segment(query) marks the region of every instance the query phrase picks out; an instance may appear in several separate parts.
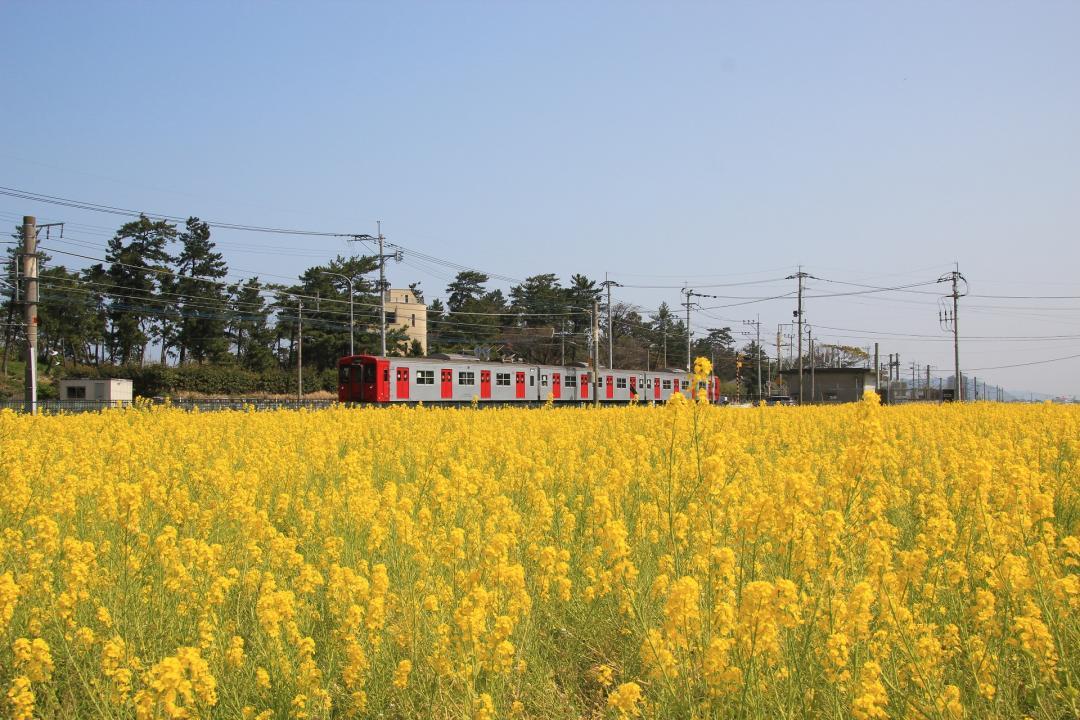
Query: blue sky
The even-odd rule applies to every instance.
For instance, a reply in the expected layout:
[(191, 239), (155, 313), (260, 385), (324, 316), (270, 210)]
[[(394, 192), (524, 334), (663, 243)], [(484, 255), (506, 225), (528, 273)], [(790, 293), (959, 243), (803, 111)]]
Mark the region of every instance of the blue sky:
[[(707, 293), (759, 297), (789, 292), (797, 264), (813, 274), (808, 296), (850, 290), (827, 279), (889, 286), (936, 279), (958, 261), (976, 296), (1062, 295), (1060, 299), (971, 297), (961, 306), (962, 335), (1038, 339), (967, 341), (962, 347), (963, 367), (992, 367), (1080, 354), (1080, 44), (1080, 2), (450, 3), (73, 3), (8, 1), (0, 5), (6, 35), (0, 58), (7, 108), (0, 118), (0, 185), (147, 211), (264, 225), (372, 233), (379, 218), (388, 237), (405, 247), (513, 278), (543, 272), (611, 276), (629, 286), (618, 295), (645, 308), (678, 303), (684, 281)], [(878, 332), (883, 350), (948, 371), (952, 349), (938, 328), (936, 297), (912, 293), (808, 299), (807, 316), (820, 340), (869, 345)], [(219, 232), (215, 235), (237, 275), (287, 276), (347, 249), (340, 240)], [(70, 237), (100, 247), (121, 219), (0, 196), (0, 223), (28, 214), (68, 222)], [(1080, 393), (1080, 359), (974, 373), (1012, 388), (1051, 393)], [(790, 320), (793, 302), (784, 300), (708, 310), (693, 321), (701, 329), (760, 315), (765, 328)], [(451, 270), (408, 260), (390, 269), (396, 286), (420, 280), (429, 297), (441, 294)], [(761, 280), (777, 282), (722, 288), (707, 285)]]

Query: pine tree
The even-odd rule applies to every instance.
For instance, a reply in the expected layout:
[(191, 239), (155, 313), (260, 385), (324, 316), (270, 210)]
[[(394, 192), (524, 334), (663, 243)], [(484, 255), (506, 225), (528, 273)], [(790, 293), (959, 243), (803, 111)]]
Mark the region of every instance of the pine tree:
[(112, 359), (121, 364), (137, 360), (141, 365), (144, 360), (146, 347), (155, 335), (161, 337), (162, 302), (157, 294), (161, 277), (168, 272), (167, 264), (170, 259), (165, 247), (176, 237), (176, 227), (165, 221), (152, 221), (144, 215), (137, 220), (123, 225), (108, 243), (106, 257), (109, 267), (107, 271), (110, 295), (107, 314), (110, 326), (108, 340)]
[(185, 231), (179, 235), (181, 250), (176, 259), (177, 272), (173, 284), (176, 294), (173, 305), (179, 317), (174, 341), (179, 350), (179, 361), (182, 365), (189, 359), (200, 363), (220, 360), (228, 353), (228, 341), (225, 331), (228, 294), (221, 280), (228, 274), (227, 265), (221, 253), (217, 252), (211, 239), (209, 226), (197, 218), (191, 217), (187, 219)]

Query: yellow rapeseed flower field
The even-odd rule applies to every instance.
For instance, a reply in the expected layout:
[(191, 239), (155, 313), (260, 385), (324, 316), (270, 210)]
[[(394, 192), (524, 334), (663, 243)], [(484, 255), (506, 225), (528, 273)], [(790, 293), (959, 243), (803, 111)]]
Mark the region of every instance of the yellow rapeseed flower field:
[(984, 404), (882, 408), (870, 400), (844, 407), (726, 409), (684, 401), (661, 407), (525, 409), (338, 408), (322, 411), (187, 413), (166, 407), (49, 418), (0, 413), (0, 708), (10, 718), (414, 718), (1077, 718), (1080, 697), (1080, 409)]

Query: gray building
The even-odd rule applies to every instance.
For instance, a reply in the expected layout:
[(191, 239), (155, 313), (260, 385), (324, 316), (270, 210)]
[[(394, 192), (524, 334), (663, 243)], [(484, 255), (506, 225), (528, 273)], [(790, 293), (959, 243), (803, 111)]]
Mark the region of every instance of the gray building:
[[(828, 404), (854, 402), (861, 400), (866, 389), (876, 390), (874, 371), (868, 368), (816, 368), (812, 370), (807, 366), (803, 372), (803, 390), (805, 397), (803, 404)], [(788, 369), (780, 372), (791, 397), (797, 402), (799, 397), (799, 369)]]

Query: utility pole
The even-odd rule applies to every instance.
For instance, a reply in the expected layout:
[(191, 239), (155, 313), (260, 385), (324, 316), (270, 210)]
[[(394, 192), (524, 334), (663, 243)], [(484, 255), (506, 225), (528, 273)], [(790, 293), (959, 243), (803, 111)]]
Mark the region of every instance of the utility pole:
[(377, 224), (379, 255), (379, 267), (380, 273), (379, 282), (380, 304), (380, 322), (381, 356), (383, 357), (387, 356), (386, 337), (386, 323), (385, 300), (386, 289), (385, 286), (385, 268), (384, 237), (381, 231), (381, 219)]
[[(961, 380), (958, 343), (958, 299), (967, 294), (967, 279), (959, 272), (957, 263), (954, 270), (940, 277), (937, 282), (951, 282), (952, 292), (947, 296), (952, 298), (952, 307), (951, 316), (947, 308), (939, 311), (939, 321), (946, 330), (952, 329), (954, 344), (954, 387), (957, 401), (963, 401), (965, 393), (964, 385)], [(965, 289), (962, 294), (958, 286), (960, 281), (964, 281)]]
[(878, 342), (874, 342), (874, 356), (875, 378), (875, 391), (879, 393), (880, 375), (879, 348)]
[(25, 284), (24, 296), (27, 349), (25, 375), (25, 411), (29, 414), (35, 414), (37, 409), (37, 380), (36, 359), (38, 326), (37, 307), (39, 290), (38, 285), (38, 259), (36, 243), (37, 237), (36, 218), (32, 216), (23, 216), (23, 251), (22, 255)]
[(690, 320), (690, 312), (692, 304), (691, 298), (694, 294), (691, 289), (685, 288), (681, 292), (686, 295), (686, 300), (683, 304), (686, 309), (686, 322), (687, 344), (687, 362), (686, 367), (688, 374), (692, 372), (691, 343)]
[(662, 370), (667, 370), (667, 324), (663, 328), (663, 361), (661, 367)]
[(785, 279), (797, 279), (798, 283), (798, 308), (794, 314), (797, 319), (798, 327), (798, 361), (799, 383), (799, 405), (803, 404), (804, 383), (803, 372), (802, 335), (802, 329), (804, 320), (803, 303), (803, 293), (804, 279), (814, 277), (807, 273), (803, 272), (800, 264), (798, 272), (795, 275), (789, 276)]
[(598, 304), (598, 300), (594, 298), (592, 317), (592, 365), (593, 403), (594, 407), (598, 407), (599, 403), (598, 393), (599, 389), (599, 321), (598, 317), (599, 311)]
[(297, 351), (297, 379), (298, 383), (297, 390), (297, 398), (298, 402), (302, 401), (303, 394), (302, 381), (303, 383), (302, 364), (302, 313), (303, 307), (301, 299), (298, 299), (298, 312)]
[(385, 299), (386, 292), (385, 269), (385, 262), (389, 257), (399, 262), (403, 259), (403, 253), (399, 250), (389, 255), (384, 252), (384, 246), (385, 238), (381, 231), (381, 221), (377, 221), (377, 238), (367, 234), (358, 234), (350, 236), (347, 240), (354, 241), (376, 241), (378, 248), (379, 275), (380, 319), (381, 356), (385, 357), (387, 353), (386, 340), (386, 322)]
[(931, 380), (930, 376), (931, 370), (931, 365), (927, 364), (925, 368), (925, 372), (926, 378), (925, 382), (924, 399), (928, 401), (930, 400), (930, 394)]
[(342, 274), (319, 270), (320, 274), (330, 275), (342, 278), (347, 284), (349, 292), (349, 317), (350, 341), (349, 352), (350, 356), (354, 355), (354, 323), (353, 300), (354, 291), (353, 290), (353, 282), (351, 278)]
[(755, 319), (756, 335), (756, 349), (757, 359), (756, 357), (758, 396), (757, 401), (761, 402), (762, 391), (761, 357), (762, 353), (760, 333), (761, 329), (760, 314), (757, 314)]
[(607, 290), (607, 330), (609, 350), (609, 368), (613, 368), (613, 335), (612, 314), (611, 287), (616, 286), (621, 287), (621, 285), (615, 281), (607, 279), (607, 273), (605, 273), (605, 279), (601, 284)]
[(564, 319), (562, 332), (560, 334), (560, 364), (565, 367), (565, 340), (567, 329), (567, 321)]
[(759, 402), (762, 396), (761, 373), (761, 338), (760, 334), (761, 326), (760, 317), (759, 313), (754, 321), (744, 320), (742, 324), (754, 326), (756, 331), (756, 352), (757, 356), (756, 360), (757, 376), (757, 395)]

